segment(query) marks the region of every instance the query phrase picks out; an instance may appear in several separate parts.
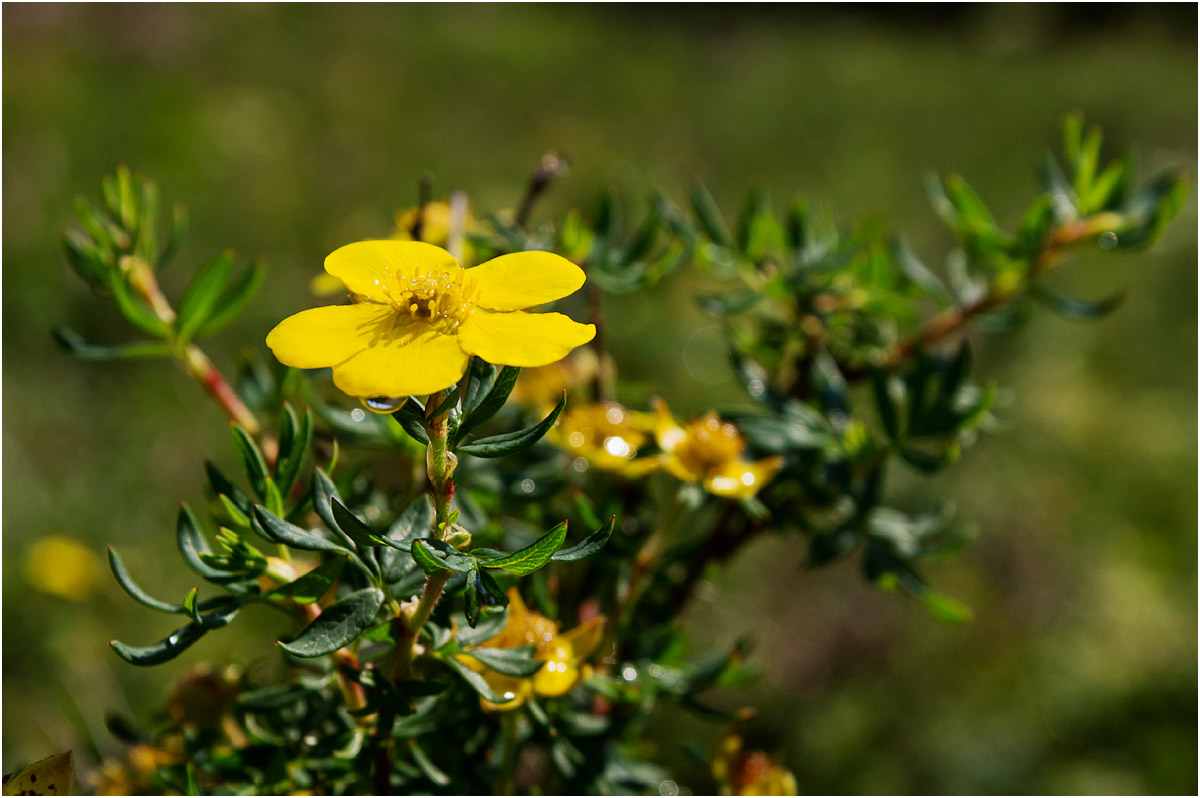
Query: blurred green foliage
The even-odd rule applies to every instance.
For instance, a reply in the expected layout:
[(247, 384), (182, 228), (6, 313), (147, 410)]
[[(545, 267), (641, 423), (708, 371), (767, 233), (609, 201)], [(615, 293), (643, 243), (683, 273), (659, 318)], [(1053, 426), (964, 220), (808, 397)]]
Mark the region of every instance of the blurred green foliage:
[[(266, 287), (247, 315), (208, 344), (220, 367), (235, 362), (228, 341), (260, 339), (276, 320), (309, 302), (307, 282), (334, 246), (389, 231), (392, 211), (415, 201), (417, 176), (429, 169), (439, 192), (462, 186), (488, 208), (515, 204), (536, 158), (554, 148), (569, 155), (573, 171), (534, 214), (556, 211), (614, 184), (634, 207), (652, 186), (685, 201), (685, 188), (700, 178), (731, 214), (751, 181), (783, 203), (798, 191), (849, 219), (878, 211), (920, 251), (939, 251), (945, 240), (919, 189), (926, 171), (965, 173), (1010, 229), (1034, 179), (1029, 158), (1053, 138), (1063, 111), (1080, 107), (1117, 142), (1143, 141), (1146, 172), (1170, 164), (1196, 174), (1196, 9), (1119, 11), (1097, 21), (1055, 6), (973, 7), (938, 16), (821, 9), (671, 11), (639, 7), (5, 6), (4, 13), (4, 769), (74, 746), (85, 761), (116, 748), (102, 721), (108, 709), (145, 716), (161, 704), (161, 691), (188, 663), (226, 658), (263, 670), (273, 653), (247, 643), (275, 619), (249, 617), (228, 652), (198, 645), (170, 667), (132, 672), (107, 652), (107, 639), (139, 637), (144, 618), (109, 580), (85, 603), (28, 593), (24, 568), (31, 543), (50, 534), (74, 536), (98, 552), (112, 540), (152, 593), (175, 595), (182, 573), (173, 551), (174, 501), (201, 497), (200, 459), (233, 465), (220, 413), (182, 415), (197, 405), (190, 381), (154, 362), (90, 368), (57, 351), (48, 330), (67, 319), (92, 340), (121, 340), (117, 319), (68, 273), (58, 236), (76, 197), (120, 161), (152, 174), (193, 212), (185, 268), (162, 279), (178, 296), (192, 267), (228, 245), (268, 260)], [(760, 708), (755, 746), (781, 751), (805, 792), (1194, 792), (1196, 788), (1196, 229), (1194, 196), (1156, 251), (1082, 262), (1061, 282), (1064, 292), (1094, 297), (1128, 284), (1128, 302), (1102, 325), (1078, 325), (1047, 313), (1002, 343), (979, 339), (977, 358), (1017, 399), (1000, 413), (1011, 429), (976, 446), (947, 484), (911, 477), (890, 485), (897, 502), (919, 508), (936, 494), (960, 497), (960, 516), (979, 520), (980, 540), (934, 572), (936, 583), (975, 608), (973, 625), (942, 628), (918, 608), (864, 587), (850, 567), (803, 574), (800, 553), (777, 540), (758, 543), (704, 589), (688, 617), (698, 646), (727, 645), (749, 618), (764, 618), (749, 662), (765, 676), (744, 699)], [(626, 377), (652, 382), (682, 413), (738, 396), (710, 321), (688, 303), (694, 290), (681, 286), (612, 303), (611, 345)], [(707, 748), (712, 729), (689, 726), (671, 736)], [(657, 758), (689, 768), (684, 749), (665, 742)]]

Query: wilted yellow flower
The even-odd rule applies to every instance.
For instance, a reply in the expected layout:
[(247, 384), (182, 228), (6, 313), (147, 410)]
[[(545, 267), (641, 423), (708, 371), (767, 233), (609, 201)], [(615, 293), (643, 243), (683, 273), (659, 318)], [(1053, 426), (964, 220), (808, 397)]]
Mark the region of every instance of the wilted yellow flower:
[(733, 424), (721, 420), (715, 412), (710, 412), (683, 425), (677, 422), (662, 399), (655, 399), (655, 437), (664, 454), (660, 456), (662, 466), (682, 481), (702, 483), (705, 490), (715, 495), (730, 498), (750, 498), (782, 468), (783, 458), (775, 457), (753, 462), (742, 459), (746, 443)]
[(631, 476), (645, 473), (657, 466), (657, 462), (650, 459), (634, 460), (638, 451), (649, 440), (650, 419), (644, 414), (632, 411), (615, 402), (604, 402), (569, 409), (565, 411), (549, 437), (556, 445), (602, 469), (620, 472)]
[(558, 623), (526, 607), (515, 587), (506, 591), (509, 601), (505, 626), (499, 633), (483, 643), (479, 647), (504, 648), (537, 647), (533, 658), (545, 661), (546, 665), (529, 678), (519, 678), (497, 673), (466, 653), (458, 656), (461, 662), (481, 674), (493, 692), (510, 700), (498, 705), (481, 698), (482, 707), (491, 710), (507, 710), (519, 708), (531, 694), (553, 697), (565, 694), (590, 673), (590, 666), (584, 663), (601, 643), (604, 630), (605, 616), (597, 616), (560, 635)]
[(325, 270), (345, 282), (355, 304), (312, 308), (285, 319), (267, 336), (267, 344), (282, 363), (299, 368), (332, 367), (334, 384), (348, 395), (365, 399), (430, 394), (453, 386), (462, 376), (472, 355), (497, 365), (542, 366), (560, 359), (576, 347), (591, 340), (596, 330), (558, 313), (530, 313), (523, 310), (571, 294), (584, 283), (583, 270), (560, 256), (546, 252), (521, 252), (501, 256), (466, 270), (445, 250), (424, 242), (381, 240), (344, 245), (326, 258)]
[(35, 589), (77, 602), (83, 601), (94, 592), (98, 584), (99, 570), (97, 557), (92, 551), (76, 540), (65, 536), (49, 536), (37, 540), (30, 548), (25, 556), (24, 569), (26, 579)]
[(743, 741), (739, 735), (731, 731), (721, 736), (715, 744), (712, 760), (712, 773), (720, 788), (722, 795), (764, 796), (769, 795), (798, 795), (798, 789), (794, 775), (764, 752), (759, 750), (743, 751)]

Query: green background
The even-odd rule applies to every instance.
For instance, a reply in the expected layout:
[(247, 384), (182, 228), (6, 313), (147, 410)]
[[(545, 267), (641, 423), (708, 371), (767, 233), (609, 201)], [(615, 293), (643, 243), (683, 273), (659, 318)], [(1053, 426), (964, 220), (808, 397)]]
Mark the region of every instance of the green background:
[[(30, 591), (21, 568), (29, 545), (46, 534), (72, 535), (97, 551), (112, 542), (151, 593), (181, 597), (193, 581), (174, 553), (172, 531), (178, 499), (202, 500), (202, 458), (233, 463), (224, 421), (180, 371), (164, 363), (77, 363), (54, 347), (48, 330), (62, 322), (104, 343), (129, 339), (113, 311), (65, 268), (59, 237), (78, 193), (97, 197), (99, 179), (120, 161), (157, 178), (168, 198), (189, 204), (193, 228), (165, 287), (176, 298), (190, 271), (225, 247), (269, 260), (267, 284), (249, 313), (206, 347), (227, 371), (240, 345), (260, 343), (274, 322), (311, 302), (306, 283), (335, 246), (388, 232), (393, 210), (413, 203), (417, 176), (431, 170), (437, 193), (464, 188), (479, 209), (513, 207), (538, 156), (550, 149), (566, 152), (573, 168), (534, 215), (545, 220), (614, 186), (635, 209), (653, 187), (679, 200), (700, 179), (732, 214), (751, 185), (769, 188), (779, 205), (800, 193), (849, 222), (869, 215), (906, 234), (928, 261), (938, 262), (950, 242), (926, 204), (920, 182), (929, 171), (962, 173), (1010, 226), (1036, 191), (1035, 162), (1057, 139), (1061, 116), (1078, 108), (1107, 129), (1110, 153), (1136, 142), (1146, 172), (1170, 166), (1197, 172), (1196, 7), (937, 6), (919, 9), (527, 6), (94, 6), (5, 4), (3, 11), (3, 769), (74, 746), (84, 768), (118, 747), (102, 726), (107, 710), (150, 721), (170, 680), (196, 661), (230, 659), (253, 669), (270, 669), (274, 618), (246, 617), (168, 665), (144, 672), (125, 665), (106, 649), (112, 637), (143, 644), (168, 632), (172, 621), (130, 603), (104, 572), (96, 595), (80, 604)], [(806, 793), (1194, 793), (1196, 789), (1196, 203), (1192, 196), (1158, 248), (1136, 256), (1087, 253), (1056, 284), (1090, 298), (1129, 285), (1129, 300), (1112, 318), (1085, 326), (1043, 313), (1009, 338), (977, 338), (979, 372), (1011, 390), (999, 433), (984, 435), (948, 477), (898, 479), (892, 489), (914, 508), (951, 496), (980, 536), (966, 551), (927, 570), (934, 585), (972, 605), (977, 621), (963, 628), (938, 625), (916, 603), (866, 587), (851, 563), (808, 573), (800, 540), (759, 541), (704, 590), (687, 615), (698, 651), (752, 633), (758, 684), (719, 702), (760, 708), (748, 740), (783, 756)], [(626, 379), (644, 381), (684, 412), (738, 396), (714, 348), (715, 328), (692, 307), (693, 277), (679, 274), (650, 296), (612, 300), (612, 346)], [(713, 789), (676, 742), (708, 747), (717, 729), (667, 715), (654, 757), (675, 766), (685, 789)]]

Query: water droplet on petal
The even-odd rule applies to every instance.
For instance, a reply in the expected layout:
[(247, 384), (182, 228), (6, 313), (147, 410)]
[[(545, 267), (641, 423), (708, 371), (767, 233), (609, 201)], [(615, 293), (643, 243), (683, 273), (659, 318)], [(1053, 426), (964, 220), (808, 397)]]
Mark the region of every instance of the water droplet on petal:
[(389, 414), (399, 409), (406, 401), (408, 397), (373, 397), (360, 400), (363, 406), (373, 412), (381, 414)]
[(502, 696), (507, 700), (511, 700), (515, 698), (515, 694), (510, 691), (506, 691)]

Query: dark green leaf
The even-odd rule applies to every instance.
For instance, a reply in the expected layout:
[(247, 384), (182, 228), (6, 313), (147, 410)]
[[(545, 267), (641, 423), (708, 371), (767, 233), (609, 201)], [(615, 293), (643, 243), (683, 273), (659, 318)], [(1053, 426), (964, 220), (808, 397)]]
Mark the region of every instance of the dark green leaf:
[(247, 577), (243, 574), (236, 574), (212, 568), (201, 559), (201, 555), (213, 555), (205, 541), (198, 522), (186, 503), (181, 503), (180, 511), (178, 515), (176, 533), (178, 548), (186, 564), (196, 573), (212, 583), (221, 584), (242, 580)]
[(507, 615), (504, 611), (481, 619), (473, 628), (459, 628), (457, 635), (457, 641), (460, 648), (466, 648), (480, 644), (497, 635), (505, 627)]
[(611, 516), (609, 521), (578, 544), (572, 547), (556, 551), (549, 559), (553, 562), (572, 562), (589, 557), (598, 552), (604, 547), (610, 538), (615, 528), (615, 516)]
[(508, 598), (490, 574), (485, 570), (474, 565), (467, 574), (466, 595), (466, 616), (470, 627), (475, 628), (481, 620), (503, 613), (508, 604)]
[(324, 609), (316, 619), (290, 643), (276, 642), (280, 648), (296, 657), (309, 658), (330, 654), (352, 642), (364, 631), (374, 625), (375, 616), (384, 601), (384, 594), (376, 588), (367, 588), (349, 594)]
[(899, 422), (897, 404), (893, 388), (897, 387), (897, 382), (887, 373), (874, 369), (871, 374), (873, 388), (876, 404), (884, 430), (889, 438), (895, 440), (899, 435)]
[[(494, 376), (481, 398), (476, 392), (477, 401), (466, 406), (465, 413), (454, 435), (452, 445), (477, 426), (494, 416), (505, 403), (513, 388), (520, 373), (520, 367), (504, 366)], [(476, 362), (482, 362), (475, 358)]]
[(399, 409), (392, 413), (392, 416), (410, 436), (419, 442), (425, 444), (429, 443), (428, 433), (425, 424), (424, 410), (416, 400), (410, 397)]
[(410, 737), (408, 743), (413, 755), (413, 759), (423, 774), (433, 783), (438, 786), (445, 787), (451, 783), (451, 779), (433, 763), (418, 742), (416, 738)]
[(488, 684), (480, 674), (468, 668), (458, 661), (454, 655), (440, 657), (443, 661), (454, 670), (481, 696), (486, 700), (495, 704), (504, 704), (512, 699), (493, 692)]
[(331, 504), (333, 517), (340, 529), (359, 546), (366, 547), (373, 547), (394, 546), (394, 544), (377, 533), (365, 522), (360, 519), (337, 499), (333, 497)]
[(952, 301), (950, 294), (942, 280), (927, 266), (923, 262), (903, 239), (898, 239), (893, 243), (892, 252), (895, 263), (905, 277), (920, 287), (941, 306), (948, 306)]
[(497, 435), (476, 440), (471, 443), (456, 447), (459, 454), (468, 454), (483, 458), (493, 458), (505, 456), (528, 448), (540, 440), (553, 425), (565, 406), (566, 400), (565, 392), (556, 406), (544, 420), (533, 426), (516, 432)]
[(300, 550), (317, 551), (329, 551), (343, 553), (352, 553), (342, 545), (315, 533), (305, 530), (279, 518), (260, 505), (255, 505), (254, 510), (254, 517), (268, 539)]
[(218, 298), (214, 308), (207, 320), (196, 330), (194, 338), (199, 339), (214, 334), (236, 319), (250, 303), (260, 287), (265, 276), (265, 265), (260, 261), (255, 261), (235, 280), (227, 286)]
[(546, 663), (542, 660), (532, 659), (532, 655), (536, 652), (536, 646), (526, 646), (515, 648), (475, 648), (465, 652), (496, 672), (506, 675), (522, 678), (530, 677), (541, 669)]
[(69, 264), (78, 276), (95, 288), (106, 287), (109, 266), (105, 264), (103, 256), (90, 238), (75, 230), (70, 230), (64, 236), (63, 241)]
[(1070, 318), (1083, 320), (1100, 318), (1116, 310), (1126, 299), (1128, 292), (1124, 289), (1102, 300), (1084, 300), (1055, 293), (1036, 285), (1030, 287), (1029, 294), (1061, 315)]
[(113, 640), (109, 644), (115, 653), (127, 662), (136, 666), (149, 666), (163, 663), (173, 659), (197, 641), (209, 630), (205, 626), (193, 623), (178, 629), (166, 638), (150, 646), (144, 647), (135, 647)]
[(336, 581), (345, 566), (346, 559), (342, 557), (333, 557), (307, 573), (288, 583), (275, 588), (264, 595), (269, 599), (288, 599), (300, 604), (309, 604), (318, 601)]
[(154, 598), (141, 589), (133, 580), (112, 546), (108, 546), (108, 558), (112, 572), (119, 584), (131, 598), (144, 606), (163, 612), (175, 614), (184, 611), (180, 605), (168, 603)]
[(546, 564), (562, 545), (565, 540), (567, 532), (567, 521), (563, 521), (530, 545), (502, 558), (485, 563), (487, 568), (500, 568), (516, 575), (526, 575), (537, 570)]
[(233, 438), (240, 460), (254, 492), (261, 500), (266, 498), (266, 488), (265, 483), (270, 474), (263, 454), (251, 435), (244, 429), (235, 423), (231, 423), (230, 427)]
[(226, 250), (196, 273), (181, 303), (175, 324), (178, 341), (189, 342), (197, 331), (210, 317), (221, 291), (227, 282), (233, 263), (234, 255), (232, 251)]
[(169, 344), (152, 341), (141, 341), (115, 345), (104, 345), (91, 343), (69, 328), (58, 326), (51, 332), (57, 343), (74, 356), (84, 360), (100, 361), (168, 357), (173, 355), (173, 350)]
[(312, 432), (312, 417), (311, 410), (306, 409), (303, 416), (298, 417), (289, 405), (284, 403), (279, 440), (279, 451), (274, 468), (275, 480), (281, 494), (285, 496), (290, 493), (298, 475), (311, 440)]
[(332, 501), (340, 498), (336, 487), (332, 480), (320, 467), (314, 469), (311, 485), (313, 508), (326, 526), (342, 543), (349, 550), (356, 550), (356, 546), (353, 540), (342, 531), (332, 511)]
[(465, 574), (475, 567), (475, 561), (470, 557), (460, 552), (445, 542), (431, 538), (417, 538), (412, 541), (411, 552), (413, 558), (422, 569), (428, 574), (434, 574), (440, 571), (451, 570)]
[(311, 692), (305, 687), (293, 685), (274, 685), (244, 692), (237, 695), (236, 702), (239, 706), (252, 711), (270, 711), (294, 705), (305, 698)]
[(253, 501), (234, 483), (215, 466), (209, 461), (205, 461), (205, 471), (214, 494), (226, 496), (237, 508), (248, 519), (253, 513)]

